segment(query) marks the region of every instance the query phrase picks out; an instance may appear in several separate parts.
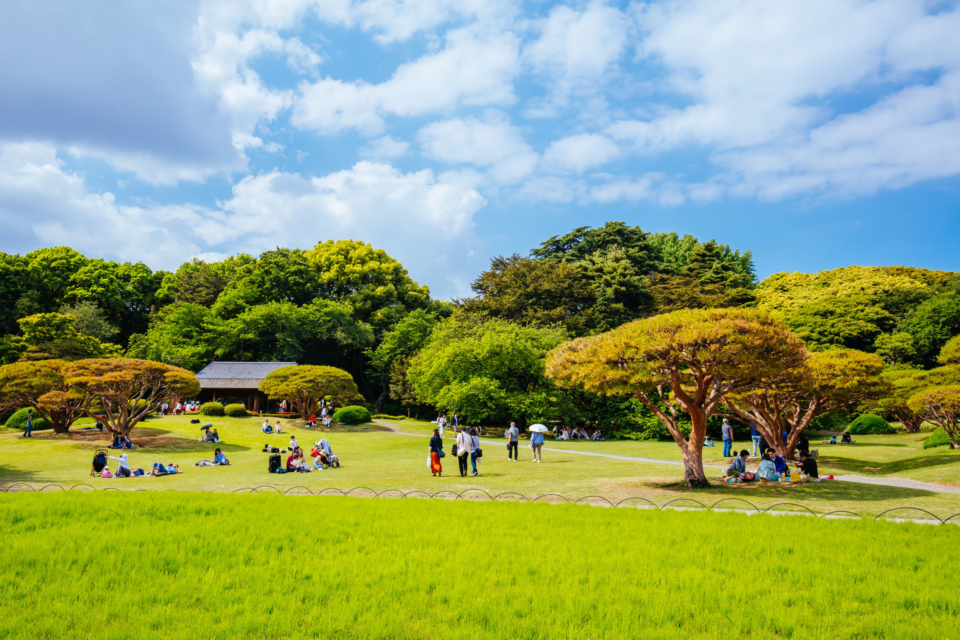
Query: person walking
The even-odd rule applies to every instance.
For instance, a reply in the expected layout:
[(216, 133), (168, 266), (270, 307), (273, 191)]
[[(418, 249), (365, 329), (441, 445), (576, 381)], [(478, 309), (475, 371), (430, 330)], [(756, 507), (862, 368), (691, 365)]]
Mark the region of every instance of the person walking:
[(465, 428), (460, 428), (459, 432), (456, 439), (457, 455), (460, 474), (463, 478), (467, 475), (468, 461), (470, 443), (470, 439)]
[(442, 440), (440, 434), (439, 429), (434, 429), (429, 445), (430, 447), (430, 466), (433, 477), (442, 476), (442, 467), (440, 457), (440, 453), (442, 450)]
[(533, 458), (532, 462), (539, 463), (541, 462), (541, 456), (544, 439), (543, 433), (534, 431), (536, 432), (531, 433), (530, 444), (533, 451)]
[(472, 476), (478, 476), (477, 461), (482, 455), (479, 438), (475, 428), (469, 428), (469, 441), (470, 459), (472, 466)]
[(723, 453), (724, 458), (731, 456), (733, 440), (732, 428), (727, 418), (723, 418), (722, 431), (722, 440), (724, 444)]
[(752, 441), (752, 457), (757, 457), (760, 453), (761, 441), (762, 435), (755, 427), (754, 423), (749, 423)]
[(519, 431), (514, 422), (511, 422), (508, 430), (506, 431), (505, 435), (508, 439), (507, 447), (508, 451), (508, 460), (517, 461), (518, 459), (518, 447)]
[(26, 425), (23, 435), (24, 438), (32, 438), (33, 418), (33, 410), (32, 408), (28, 410)]

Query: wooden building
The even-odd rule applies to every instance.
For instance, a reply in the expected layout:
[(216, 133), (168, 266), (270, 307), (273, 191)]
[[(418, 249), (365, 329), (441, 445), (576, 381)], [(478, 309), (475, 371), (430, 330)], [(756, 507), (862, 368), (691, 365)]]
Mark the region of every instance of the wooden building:
[(296, 365), (296, 362), (246, 362), (216, 361), (211, 363), (195, 375), (202, 389), (197, 399), (201, 402), (221, 401), (224, 405), (238, 403), (245, 404), (246, 408), (252, 412), (276, 413), (280, 401), (270, 400), (259, 389), (259, 384), (269, 373), (283, 367)]

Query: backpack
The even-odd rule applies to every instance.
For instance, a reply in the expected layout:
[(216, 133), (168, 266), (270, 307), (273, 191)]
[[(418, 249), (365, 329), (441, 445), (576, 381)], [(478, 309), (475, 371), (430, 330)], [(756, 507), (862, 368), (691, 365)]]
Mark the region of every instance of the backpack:
[(281, 462), (281, 456), (278, 454), (274, 454), (269, 457), (269, 461), (268, 470), (271, 473), (277, 472), (282, 467)]

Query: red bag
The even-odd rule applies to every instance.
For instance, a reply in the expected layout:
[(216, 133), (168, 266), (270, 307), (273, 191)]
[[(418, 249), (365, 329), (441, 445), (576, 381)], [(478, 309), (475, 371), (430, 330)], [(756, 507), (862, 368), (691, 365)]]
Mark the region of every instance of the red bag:
[(756, 477), (756, 474), (752, 472), (744, 472), (742, 476), (743, 480), (748, 482), (750, 481), (754, 481)]

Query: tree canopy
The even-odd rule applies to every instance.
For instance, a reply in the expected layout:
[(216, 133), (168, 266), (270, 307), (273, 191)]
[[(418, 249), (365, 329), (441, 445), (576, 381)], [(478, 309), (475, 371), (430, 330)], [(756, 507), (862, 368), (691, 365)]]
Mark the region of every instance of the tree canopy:
[(908, 403), (910, 408), (919, 415), (943, 428), (950, 438), (952, 449), (960, 448), (960, 398), (960, 385), (950, 385), (930, 388), (920, 392), (910, 398)]
[(26, 406), (34, 408), (52, 427), (55, 433), (65, 433), (76, 420), (87, 414), (90, 409), (94, 398), (85, 390), (68, 384), (64, 374), (69, 364), (62, 360), (48, 359), (41, 361), (10, 364), (0, 367), (0, 404), (21, 408)]
[[(552, 351), (548, 356), (547, 375), (561, 385), (582, 388), (601, 395), (633, 395), (663, 422), (683, 453), (686, 480), (690, 486), (702, 486), (707, 483), (702, 464), (702, 448), (708, 421), (726, 395), (758, 388), (767, 380), (799, 366), (807, 356), (803, 343), (765, 313), (753, 310), (712, 309), (708, 310), (684, 310), (626, 324), (610, 332), (569, 342)], [(679, 411), (690, 415), (692, 427), (689, 437), (685, 437), (679, 426)], [(665, 409), (655, 402), (654, 393), (665, 403)]]
[(270, 398), (276, 400), (288, 400), (296, 410), (305, 419), (314, 415), (321, 400), (330, 396), (336, 405), (351, 404), (358, 400), (362, 402), (356, 385), (351, 375), (344, 370), (328, 366), (298, 365), (284, 367), (270, 372), (258, 387)]

